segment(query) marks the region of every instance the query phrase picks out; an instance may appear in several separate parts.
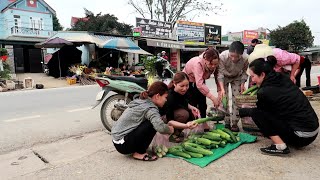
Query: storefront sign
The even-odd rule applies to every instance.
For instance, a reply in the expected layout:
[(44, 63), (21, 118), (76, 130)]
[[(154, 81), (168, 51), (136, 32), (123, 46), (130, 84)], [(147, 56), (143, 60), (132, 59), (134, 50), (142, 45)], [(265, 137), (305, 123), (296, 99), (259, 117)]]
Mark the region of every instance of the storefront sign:
[(171, 41), (159, 40), (148, 39), (147, 41), (147, 45), (150, 46), (159, 47), (168, 48), (177, 49), (181, 49), (185, 48), (184, 44), (182, 44), (178, 42)]
[(141, 28), (141, 36), (148, 37), (154, 37), (167, 38), (171, 38), (172, 34), (172, 24), (168, 22), (159, 21), (155, 20), (146, 19), (142, 18), (136, 18), (136, 26)]
[(221, 44), (221, 26), (216, 25), (204, 24), (205, 30), (205, 44), (208, 45), (214, 45)]
[(259, 37), (259, 35), (257, 31), (248, 30), (244, 30), (243, 32), (243, 36), (242, 43), (248, 45), (252, 44), (251, 43), (251, 40), (254, 39), (258, 39)]
[(183, 42), (184, 44), (193, 45), (204, 45), (205, 43), (205, 39), (204, 24), (202, 23), (191, 22), (185, 21), (177, 21), (177, 39), (179, 42)]
[(178, 61), (177, 56), (177, 52), (172, 52), (170, 56), (170, 63), (172, 67), (172, 68), (177, 69), (177, 65)]
[(140, 37), (141, 36), (142, 28), (140, 27), (135, 27), (133, 30), (133, 36), (136, 37)]

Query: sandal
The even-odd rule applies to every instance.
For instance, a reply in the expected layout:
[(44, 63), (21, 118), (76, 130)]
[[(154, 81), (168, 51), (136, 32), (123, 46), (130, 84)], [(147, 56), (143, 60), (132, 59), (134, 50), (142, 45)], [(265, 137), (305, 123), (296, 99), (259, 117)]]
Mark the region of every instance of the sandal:
[(172, 134), (169, 138), (169, 142), (178, 143), (179, 143), (183, 141), (183, 138), (180, 137), (176, 135)]
[(156, 156), (153, 156), (149, 154), (145, 154), (143, 158), (141, 159), (135, 158), (135, 157), (133, 158), (139, 160), (144, 161), (154, 161), (158, 159)]

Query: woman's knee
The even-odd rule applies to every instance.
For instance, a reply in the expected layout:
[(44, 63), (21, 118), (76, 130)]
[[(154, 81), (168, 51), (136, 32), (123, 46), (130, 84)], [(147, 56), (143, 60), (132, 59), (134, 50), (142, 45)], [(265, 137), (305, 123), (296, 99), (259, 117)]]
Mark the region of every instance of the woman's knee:
[(188, 122), (189, 117), (190, 115), (188, 111), (184, 109), (177, 109), (179, 110), (175, 110), (174, 113), (174, 120), (179, 122), (184, 123)]

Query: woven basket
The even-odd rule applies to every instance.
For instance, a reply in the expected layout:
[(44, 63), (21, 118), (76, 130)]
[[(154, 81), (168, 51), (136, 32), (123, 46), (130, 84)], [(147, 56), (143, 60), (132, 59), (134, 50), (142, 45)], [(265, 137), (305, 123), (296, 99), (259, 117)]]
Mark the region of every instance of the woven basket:
[(235, 97), (236, 104), (239, 108), (240, 107), (244, 105), (252, 106), (256, 106), (257, 98), (257, 96), (256, 95), (252, 96), (248, 95), (239, 95)]

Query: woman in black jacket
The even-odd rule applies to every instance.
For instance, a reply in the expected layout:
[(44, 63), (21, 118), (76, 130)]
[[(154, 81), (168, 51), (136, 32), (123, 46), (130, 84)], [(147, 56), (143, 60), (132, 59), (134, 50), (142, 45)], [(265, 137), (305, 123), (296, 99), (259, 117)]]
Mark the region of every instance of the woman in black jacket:
[(180, 142), (184, 139), (184, 134), (182, 133), (183, 129), (192, 129), (197, 126), (192, 120), (198, 117), (200, 117), (200, 113), (198, 109), (194, 106), (190, 105), (187, 99), (188, 96), (186, 94), (189, 88), (189, 80), (187, 74), (183, 72), (177, 72), (174, 76), (172, 82), (168, 85), (169, 91), (167, 101), (164, 106), (165, 110), (166, 119), (170, 125), (174, 127), (174, 133), (171, 135), (169, 140), (172, 142)]
[(297, 147), (303, 147), (308, 145), (316, 139), (319, 129), (319, 125), (318, 118), (314, 110), (308, 100), (298, 87), (289, 79), (289, 77), (280, 73), (276, 73), (273, 69), (276, 63), (276, 58), (273, 56), (269, 56), (265, 59), (261, 58), (257, 59), (250, 63), (249, 68), (249, 72), (253, 82), (255, 82), (259, 87), (257, 95), (258, 100), (257, 104), (257, 108), (244, 108), (239, 110), (240, 117), (251, 116), (255, 123), (264, 135), (272, 140), (273, 144), (268, 147), (259, 149), (264, 153), (274, 155), (288, 154), (290, 151), (287, 144)]

